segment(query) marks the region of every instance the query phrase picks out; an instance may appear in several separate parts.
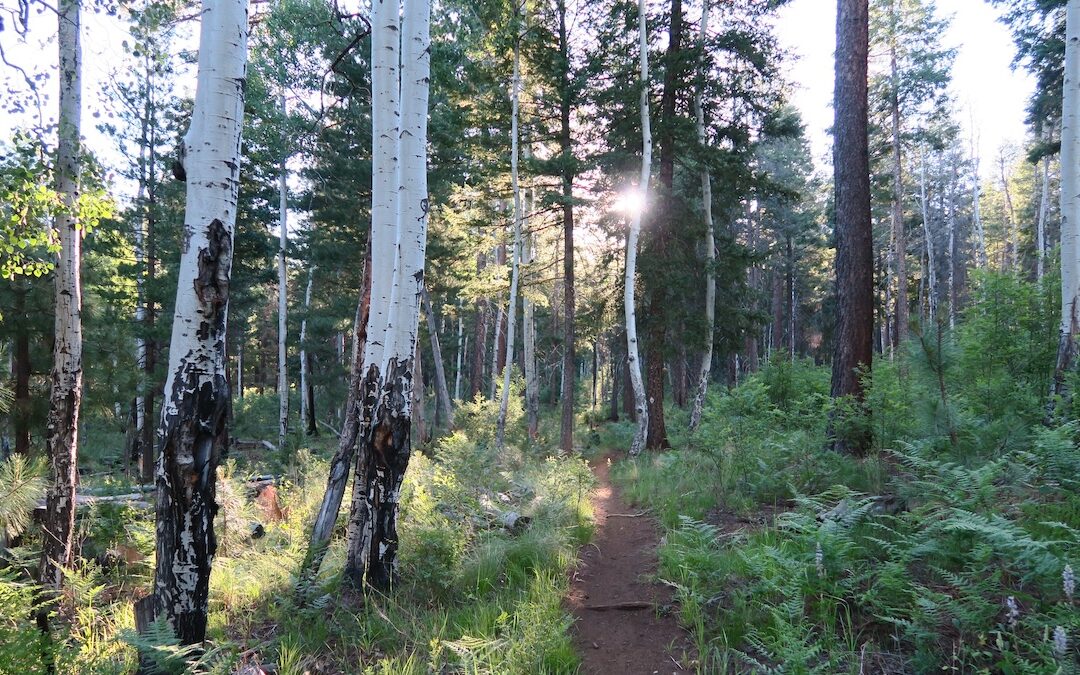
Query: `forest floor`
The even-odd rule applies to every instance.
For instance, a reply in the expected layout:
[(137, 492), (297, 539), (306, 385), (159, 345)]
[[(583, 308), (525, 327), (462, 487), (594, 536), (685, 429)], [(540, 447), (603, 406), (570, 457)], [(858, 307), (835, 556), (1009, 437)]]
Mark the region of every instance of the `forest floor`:
[(574, 572), (568, 604), (576, 619), (574, 635), (575, 644), (582, 659), (581, 672), (591, 674), (679, 674), (691, 672), (692, 648), (686, 632), (679, 626), (671, 589), (656, 582), (660, 530), (650, 514), (630, 509), (609, 480), (611, 457), (605, 456), (591, 463), (599, 484), (592, 496), (596, 529), (593, 541), (581, 548), (579, 568)]

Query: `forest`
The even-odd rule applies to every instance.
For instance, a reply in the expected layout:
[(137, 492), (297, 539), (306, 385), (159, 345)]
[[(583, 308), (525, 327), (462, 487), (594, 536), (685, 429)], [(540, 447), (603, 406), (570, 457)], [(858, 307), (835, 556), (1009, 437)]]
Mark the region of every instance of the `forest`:
[[(778, 19), (793, 0), (0, 0), (0, 675), (211, 673), (246, 675), (624, 673), (1080, 673), (1080, 614), (1073, 570), (1080, 565), (1080, 290), (1080, 0), (812, 0), (835, 21), (835, 33), (812, 35), (834, 66), (811, 83), (791, 79), (797, 56)], [(956, 12), (976, 6), (1000, 23), (1014, 70), (1032, 81), (1021, 136), (987, 151), (957, 84)], [(798, 92), (812, 83), (832, 90), (827, 156), (820, 156)]]

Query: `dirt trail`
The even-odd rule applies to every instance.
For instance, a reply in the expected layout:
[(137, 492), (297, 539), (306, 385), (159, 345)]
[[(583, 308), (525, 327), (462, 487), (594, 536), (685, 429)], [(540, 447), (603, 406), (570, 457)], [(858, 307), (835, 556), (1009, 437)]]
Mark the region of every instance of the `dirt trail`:
[(608, 457), (594, 463), (593, 469), (600, 483), (592, 498), (597, 527), (593, 542), (584, 547), (580, 554), (581, 564), (574, 576), (568, 603), (576, 618), (575, 643), (582, 658), (582, 673), (598, 675), (645, 674), (679, 674), (692, 672), (686, 663), (686, 656), (691, 650), (687, 634), (678, 625), (669, 587), (651, 582), (657, 567), (657, 548), (660, 536), (657, 526), (650, 517), (628, 507), (610, 483)]

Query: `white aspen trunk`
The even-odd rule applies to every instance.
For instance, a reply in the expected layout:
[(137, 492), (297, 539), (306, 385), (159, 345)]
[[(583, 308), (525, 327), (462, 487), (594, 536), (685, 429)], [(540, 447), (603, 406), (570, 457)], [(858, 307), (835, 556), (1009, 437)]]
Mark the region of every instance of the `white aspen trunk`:
[[(284, 151), (279, 168), (279, 239), (278, 266), (278, 371), (277, 384), (279, 400), (279, 449), (284, 449), (288, 430), (289, 402), (287, 363), (287, 268), (286, 263), (287, 241), (287, 203), (288, 195), (286, 157)], [(280, 98), (280, 107), (283, 120), (287, 114), (287, 103), (283, 93)]]
[[(383, 322), (377, 322), (374, 310), (369, 318), (364, 364), (365, 380), (362, 402), (364, 420), (350, 515), (344, 576), (348, 584), (361, 589), (365, 583), (380, 589), (389, 589), (396, 575), (398, 539), (397, 522), (400, 491), (411, 453), (410, 425), (413, 366), (424, 272), (428, 210), (427, 187), (427, 128), (430, 58), (430, 0), (405, 0), (401, 30), (400, 100), (395, 93), (397, 83), (391, 75), (397, 65), (398, 3), (385, 0), (374, 5), (372, 17), (373, 116), (374, 160), (372, 202), (372, 261), (385, 253), (394, 253), (393, 287), (386, 295), (390, 301)], [(372, 310), (376, 291), (386, 282), (373, 275)], [(387, 133), (400, 119), (400, 133), (396, 138)], [(374, 204), (384, 207), (376, 217)], [(385, 176), (395, 164), (398, 170)], [(393, 196), (384, 193), (390, 187)]]
[(637, 249), (643, 211), (645, 207), (651, 169), (652, 141), (650, 121), (648, 91), (649, 75), (645, 0), (639, 0), (640, 99), (643, 149), (641, 170), (638, 188), (641, 198), (641, 206), (632, 216), (628, 234), (624, 286), (624, 304), (629, 372), (634, 394), (637, 425), (630, 450), (630, 456), (636, 456), (644, 449), (648, 426), (648, 412), (640, 362), (636, 322), (635, 287)]
[(78, 220), (78, 205), (81, 187), (80, 133), (81, 129), (81, 14), (78, 0), (61, 0), (58, 6), (59, 106), (56, 188), (63, 207), (55, 219), (54, 230), (61, 245), (55, 273), (55, 298), (54, 341), (49, 411), (47, 420), (46, 445), (50, 468), (50, 479), (43, 522), (44, 538), (38, 581), (48, 590), (60, 590), (63, 578), (62, 569), (71, 565), (74, 553), (75, 495), (78, 482), (77, 456), (79, 421), (82, 393), (81, 256), (81, 231)]
[(1036, 227), (1036, 277), (1040, 282), (1045, 274), (1046, 242), (1046, 223), (1048, 215), (1049, 203), (1050, 164), (1049, 155), (1044, 155), (1042, 159), (1041, 188), (1040, 201)]
[(1060, 157), (1061, 171), (1060, 207), (1061, 213), (1061, 259), (1062, 299), (1059, 347), (1051, 392), (1050, 413), (1054, 412), (1056, 396), (1066, 394), (1066, 372), (1076, 367), (1076, 338), (1080, 325), (1080, 268), (1080, 173), (1078, 165), (1080, 161), (1080, 0), (1069, 0), (1066, 12), (1066, 41)]
[(461, 305), (459, 302), (458, 315), (457, 347), (454, 392), (454, 398), (457, 402), (461, 400), (461, 384), (462, 378), (463, 356), (467, 347), (464, 336), (464, 325), (463, 318), (461, 314)]
[(211, 564), (217, 547), (214, 529), (216, 467), (227, 445), (230, 398), (225, 350), (228, 303), (239, 180), (241, 136), (246, 76), (248, 23), (246, 2), (239, 0), (203, 0), (197, 88), (189, 130), (184, 138), (187, 202), (166, 385), (158, 436), (156, 528), (156, 562), (154, 595), (139, 604), (152, 603), (142, 616), (163, 614), (183, 644), (200, 643), (205, 637)]
[[(700, 423), (704, 402), (706, 397), (712, 361), (715, 323), (715, 257), (714, 224), (712, 214), (711, 178), (707, 169), (703, 169), (701, 173), (702, 205), (706, 226), (705, 240), (706, 272), (705, 313), (707, 328), (707, 340), (701, 362), (696, 390), (691, 410), (689, 425), (691, 431), (695, 430)], [(703, 85), (699, 84), (696, 90), (694, 102), (698, 144), (703, 147), (706, 143), (705, 126), (703, 106)], [(704, 0), (700, 25), (699, 44), (702, 50), (702, 54), (706, 54), (705, 43), (707, 38), (710, 7), (710, 0)]]
[[(519, 283), (522, 229), (522, 204), (519, 180), (519, 115), (521, 80), (520, 55), (520, 46), (523, 28), (519, 27), (514, 43), (513, 56), (513, 71), (511, 87), (511, 181), (513, 197), (513, 218), (514, 222), (513, 243), (511, 254), (511, 276), (506, 343), (506, 358), (504, 363), (502, 377), (503, 381), (496, 427), (496, 451), (502, 451), (505, 445), (506, 420), (508, 408), (511, 377), (513, 369), (518, 287)], [(515, 15), (519, 10), (515, 4)], [(522, 24), (526, 20), (522, 16)]]
[(313, 279), (318, 266), (313, 266), (309, 268), (304, 298), (304, 317), (301, 322), (299, 339), (300, 345), (300, 386), (301, 422), (307, 435), (317, 435), (316, 420), (314, 406), (314, 387), (311, 381), (310, 364), (310, 355), (306, 349), (307, 329), (307, 314), (310, 309)]
[(928, 280), (927, 295), (928, 293), (929, 322), (932, 326), (936, 324), (937, 292), (935, 254), (929, 220), (926, 184), (925, 158), (920, 151), (920, 203), (921, 213), (927, 256)]
[[(502, 331), (504, 320), (504, 311), (500, 302), (495, 317), (491, 359), (490, 376), (491, 374), (489, 399), (494, 400), (497, 388), (497, 383), (500, 378), (501, 373), (498, 366), (499, 356), (499, 345), (502, 338)], [(505, 264), (505, 260), (497, 261), (497, 265), (501, 266)]]

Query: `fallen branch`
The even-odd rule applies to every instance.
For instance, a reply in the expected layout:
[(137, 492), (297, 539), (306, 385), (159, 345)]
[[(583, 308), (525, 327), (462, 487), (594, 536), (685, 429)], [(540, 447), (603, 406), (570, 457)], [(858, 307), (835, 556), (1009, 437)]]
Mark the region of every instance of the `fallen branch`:
[(619, 603), (596, 605), (588, 605), (583, 607), (584, 610), (598, 611), (619, 610), (626, 611), (633, 611), (653, 608), (656, 606), (652, 603), (643, 601), (628, 601)]

